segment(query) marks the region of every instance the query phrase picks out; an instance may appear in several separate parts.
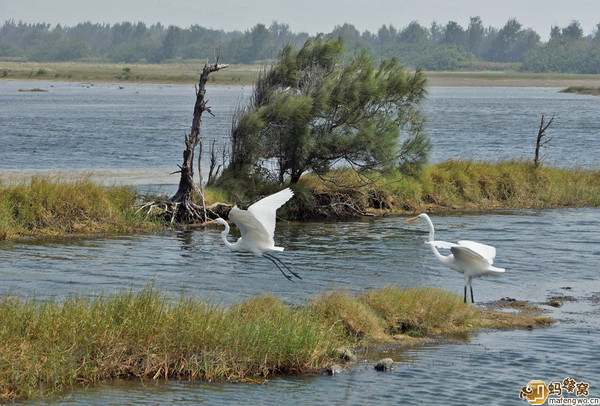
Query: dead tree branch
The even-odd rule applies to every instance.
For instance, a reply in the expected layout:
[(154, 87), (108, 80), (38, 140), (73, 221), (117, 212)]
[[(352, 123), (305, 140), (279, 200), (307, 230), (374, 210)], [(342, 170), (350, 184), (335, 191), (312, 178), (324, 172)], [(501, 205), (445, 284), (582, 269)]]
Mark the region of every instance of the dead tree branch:
[(541, 121), (537, 137), (534, 161), (534, 167), (537, 168), (540, 166), (542, 160), (543, 160), (544, 156), (540, 156), (540, 148), (542, 147), (546, 148), (548, 143), (553, 139), (551, 137), (544, 139), (547, 135), (545, 132), (554, 122), (554, 114), (552, 117), (545, 125), (544, 122), (544, 115), (542, 115)]

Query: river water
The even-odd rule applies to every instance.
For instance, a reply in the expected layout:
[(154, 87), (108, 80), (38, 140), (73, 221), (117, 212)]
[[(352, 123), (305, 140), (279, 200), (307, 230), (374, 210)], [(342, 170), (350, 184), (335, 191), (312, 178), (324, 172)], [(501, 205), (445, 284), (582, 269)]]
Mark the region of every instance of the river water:
[[(508, 297), (541, 303), (551, 296), (570, 296), (561, 309), (543, 306), (558, 322), (550, 327), (536, 330), (484, 331), (468, 337), (411, 349), (393, 350), (375, 355), (340, 374), (276, 378), (262, 384), (247, 384), (187, 382), (109, 383), (74, 392), (54, 400), (28, 404), (252, 404), (292, 403), (305, 404), (528, 404), (518, 396), (529, 380), (560, 381), (567, 377), (590, 384), (590, 397), (600, 397), (600, 373), (596, 365), (600, 356), (600, 209), (560, 209), (461, 215), (432, 216), (439, 240), (473, 239), (498, 247), (496, 265), (507, 269), (501, 277), (474, 280), (475, 302), (488, 302)], [(183, 292), (204, 297), (225, 305), (268, 291), (291, 303), (301, 303), (307, 298), (335, 287), (357, 292), (394, 284), (402, 286), (438, 286), (462, 295), (463, 277), (439, 265), (426, 245), (427, 227), (422, 221), (404, 225), (402, 217), (343, 222), (278, 223), (276, 242), (287, 250), (278, 255), (305, 279), (290, 284), (269, 261), (256, 257), (228, 252), (220, 240), (219, 231), (174, 231), (153, 235), (0, 243), (0, 292), (43, 298), (80, 294), (95, 296), (126, 288), (140, 289), (152, 282), (175, 297)], [(129, 85), (87, 85), (63, 83), (0, 82), (1, 131), (0, 136), (0, 176), (24, 169), (32, 171), (101, 169), (123, 181), (131, 180), (114, 174), (136, 170), (149, 178), (148, 184), (171, 183), (165, 174), (178, 162), (183, 134), (187, 127), (194, 94), (187, 86)], [(494, 159), (527, 157), (542, 113), (557, 116), (554, 138), (546, 159), (562, 166), (598, 167), (598, 99), (560, 94), (554, 89), (470, 88), (432, 88), (426, 111), (431, 125), (428, 130), (434, 140), (433, 161), (454, 158)], [(214, 111), (232, 111), (244, 88), (211, 87), (207, 94)], [(386, 356), (398, 361), (394, 372), (378, 373), (373, 369), (374, 358)], [(228, 121), (219, 117), (220, 126), (202, 127), (223, 142), (227, 136)], [(18, 88), (47, 87), (48, 93), (23, 93)]]

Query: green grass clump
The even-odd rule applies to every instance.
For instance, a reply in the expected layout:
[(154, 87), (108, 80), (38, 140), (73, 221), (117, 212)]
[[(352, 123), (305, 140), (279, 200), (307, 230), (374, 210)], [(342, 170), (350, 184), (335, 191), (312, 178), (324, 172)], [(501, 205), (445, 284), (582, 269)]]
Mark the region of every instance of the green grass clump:
[(106, 187), (93, 182), (87, 178), (71, 181), (63, 181), (47, 177), (33, 176), (29, 182), (16, 184), (0, 184), (0, 240), (9, 238), (51, 236), (57, 236), (73, 234), (124, 233), (148, 230), (157, 226), (140, 215), (136, 215), (133, 206), (137, 195), (133, 189), (126, 187)]
[(551, 320), (540, 316), (529, 308), (523, 313), (503, 313), (474, 308), (462, 302), (460, 297), (438, 289), (403, 289), (392, 287), (366, 293), (357, 298), (345, 292), (332, 292), (316, 297), (303, 306), (291, 306), (271, 295), (262, 295), (228, 307), (221, 307), (195, 298), (183, 297), (173, 301), (150, 287), (136, 293), (130, 291), (97, 298), (72, 297), (64, 300), (37, 301), (8, 296), (0, 297), (0, 402), (49, 395), (77, 385), (88, 385), (111, 379), (188, 379), (209, 381), (226, 380), (256, 380), (275, 374), (298, 374), (322, 371), (323, 367), (337, 359), (336, 350), (341, 346), (352, 347), (382, 343), (406, 343), (410, 336), (420, 336), (470, 330), (474, 325), (488, 328), (523, 327), (548, 324)]
[(390, 287), (381, 290), (368, 292), (361, 296), (360, 300), (383, 317), (386, 322), (386, 330), (392, 333), (420, 336), (435, 334), (448, 333), (458, 330), (465, 330), (474, 319), (481, 316), (481, 310), (465, 304), (461, 298), (446, 291), (434, 288), (412, 289), (401, 289)]

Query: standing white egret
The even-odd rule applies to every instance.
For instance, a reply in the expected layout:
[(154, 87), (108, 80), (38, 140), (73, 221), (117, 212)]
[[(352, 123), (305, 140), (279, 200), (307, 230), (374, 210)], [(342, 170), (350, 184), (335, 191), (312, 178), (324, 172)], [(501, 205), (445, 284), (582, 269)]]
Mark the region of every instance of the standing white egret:
[(294, 272), (278, 258), (268, 253), (284, 251), (283, 247), (275, 246), (274, 239), (274, 234), (276, 222), (276, 210), (288, 201), (293, 195), (293, 191), (289, 187), (276, 193), (266, 197), (251, 205), (247, 210), (242, 210), (235, 206), (229, 211), (229, 217), (240, 229), (241, 237), (234, 243), (228, 242), (227, 237), (230, 230), (229, 224), (220, 217), (208, 223), (216, 222), (225, 226), (225, 230), (221, 234), (222, 239), (226, 246), (233, 251), (238, 251), (249, 252), (266, 258), (273, 262), (287, 279), (292, 281), (292, 277), (284, 272), (277, 262), (284, 266), (291, 274), (299, 279), (303, 279), (298, 274)]
[[(434, 227), (432, 222), (427, 214), (423, 213), (418, 216), (406, 220), (405, 223), (411, 222), (420, 218), (425, 219), (429, 225), (429, 236), (426, 244), (430, 245), (434, 254), (443, 265), (464, 275), (464, 303), (466, 303), (467, 291), (467, 286), (470, 286), (471, 300), (474, 304), (472, 282), (472, 278), (488, 275), (492, 275), (497, 276), (505, 272), (505, 269), (499, 268), (492, 266), (496, 253), (495, 247), (472, 241), (464, 240), (458, 241), (458, 244), (434, 240)], [(437, 248), (450, 249), (451, 254), (447, 256), (440, 254)]]

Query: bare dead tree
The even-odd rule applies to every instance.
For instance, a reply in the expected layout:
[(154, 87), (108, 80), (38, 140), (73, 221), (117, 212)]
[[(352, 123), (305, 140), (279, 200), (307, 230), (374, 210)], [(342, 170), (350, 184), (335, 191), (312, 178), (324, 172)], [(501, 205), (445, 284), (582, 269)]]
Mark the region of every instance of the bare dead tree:
[(534, 167), (537, 168), (540, 166), (542, 160), (543, 160), (544, 156), (540, 156), (540, 148), (542, 147), (546, 148), (548, 143), (552, 140), (552, 137), (544, 138), (548, 135), (544, 132), (553, 124), (554, 118), (554, 114), (552, 117), (545, 125), (544, 120), (544, 115), (542, 115), (541, 121), (537, 137), (535, 153), (534, 162)]
[[(192, 124), (190, 133), (185, 135), (185, 149), (183, 152), (183, 164), (179, 165), (181, 175), (178, 190), (170, 199), (173, 204), (177, 204), (177, 208), (174, 215), (179, 222), (188, 222), (196, 220), (206, 221), (207, 217), (206, 212), (202, 174), (200, 166), (203, 146), (203, 140), (201, 136), (201, 127), (202, 115), (205, 111), (214, 116), (209, 106), (207, 106), (205, 98), (206, 86), (209, 74), (227, 67), (229, 65), (218, 64), (218, 57), (216, 61), (213, 65), (205, 64), (199, 80), (199, 84), (196, 88), (196, 100), (194, 108)], [(194, 171), (193, 166), (195, 148), (198, 148), (198, 152), (199, 188), (193, 178)], [(202, 202), (201, 208), (193, 202), (193, 196), (195, 193), (200, 195)]]
[[(207, 220), (207, 210), (213, 213), (224, 204), (220, 203), (207, 208), (205, 203), (201, 164), (203, 141), (200, 131), (203, 113), (207, 112), (214, 116), (205, 99), (206, 87), (209, 74), (227, 67), (229, 65), (219, 64), (216, 57), (216, 62), (212, 65), (205, 64), (196, 87), (196, 101), (194, 107), (192, 123), (190, 133), (184, 135), (185, 147), (183, 154), (183, 165), (178, 165), (179, 170), (173, 173), (181, 173), (177, 192), (170, 198), (161, 196), (153, 200), (141, 203), (138, 211), (145, 210), (149, 214), (163, 216), (172, 222), (181, 222), (188, 223)], [(198, 158), (197, 162), (199, 175), (198, 184), (194, 180), (194, 154), (198, 147)], [(200, 196), (203, 204), (199, 205), (193, 201), (194, 196)]]

